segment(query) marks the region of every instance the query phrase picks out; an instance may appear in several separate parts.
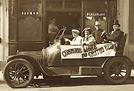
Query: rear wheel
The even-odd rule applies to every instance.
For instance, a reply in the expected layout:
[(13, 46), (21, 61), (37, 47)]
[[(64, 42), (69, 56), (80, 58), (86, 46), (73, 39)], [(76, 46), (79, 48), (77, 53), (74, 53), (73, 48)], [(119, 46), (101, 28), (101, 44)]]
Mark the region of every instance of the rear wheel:
[(4, 69), (4, 78), (6, 82), (10, 87), (15, 88), (21, 88), (26, 87), (32, 82), (34, 75), (34, 69), (32, 65), (27, 60), (23, 59), (14, 59), (9, 62), (7, 64)]
[(126, 81), (130, 76), (131, 71), (129, 63), (126, 61), (126, 59), (119, 57), (115, 57), (117, 58), (113, 58), (109, 60), (106, 64), (104, 68), (104, 73), (106, 80), (110, 82), (111, 83), (116, 84), (120, 84)]

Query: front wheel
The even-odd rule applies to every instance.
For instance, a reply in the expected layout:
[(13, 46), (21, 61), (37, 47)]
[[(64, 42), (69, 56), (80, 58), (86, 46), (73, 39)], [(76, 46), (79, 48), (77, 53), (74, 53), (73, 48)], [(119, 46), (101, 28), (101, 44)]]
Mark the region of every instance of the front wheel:
[(34, 75), (34, 69), (32, 65), (27, 60), (23, 59), (14, 59), (9, 62), (7, 64), (4, 69), (4, 73), (3, 75), (6, 82), (10, 87), (15, 88), (21, 88), (26, 87), (32, 82)]
[(131, 71), (129, 63), (126, 61), (127, 60), (121, 57), (115, 57), (117, 58), (113, 58), (109, 60), (106, 64), (104, 68), (104, 74), (107, 81), (113, 84), (119, 84), (123, 83), (130, 77)]

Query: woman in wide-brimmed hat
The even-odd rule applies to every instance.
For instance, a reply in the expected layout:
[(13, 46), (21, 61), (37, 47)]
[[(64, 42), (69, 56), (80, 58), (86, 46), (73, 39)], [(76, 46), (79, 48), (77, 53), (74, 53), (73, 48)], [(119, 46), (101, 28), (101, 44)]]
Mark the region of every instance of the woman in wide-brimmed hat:
[(96, 43), (94, 36), (93, 38), (92, 32), (90, 27), (88, 27), (83, 30), (84, 35), (83, 39), (82, 44), (91, 45), (95, 44), (95, 41)]

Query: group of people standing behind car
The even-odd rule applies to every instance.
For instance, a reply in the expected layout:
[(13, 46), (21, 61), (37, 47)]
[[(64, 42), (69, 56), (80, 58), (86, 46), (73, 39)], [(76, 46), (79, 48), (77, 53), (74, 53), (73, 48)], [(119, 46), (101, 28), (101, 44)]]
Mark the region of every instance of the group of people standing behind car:
[[(93, 32), (90, 27), (85, 28), (82, 32), (84, 35), (84, 37), (82, 37), (78, 34), (80, 34), (80, 31), (76, 29), (72, 29), (72, 34), (73, 38), (74, 39), (70, 40), (66, 38), (65, 37), (65, 41), (67, 41), (71, 44), (69, 45), (83, 45), (81, 44), (89, 45), (93, 45), (97, 43), (97, 44), (106, 43), (110, 41), (116, 42), (120, 42), (121, 39), (124, 33), (120, 30), (120, 25), (118, 21), (119, 20), (114, 20), (113, 25), (113, 31), (109, 33), (105, 33), (107, 32), (103, 30), (99, 27), (101, 27), (101, 23), (98, 21), (95, 22), (95, 29)], [(50, 24), (48, 28), (49, 38), (50, 43), (53, 43), (54, 37), (55, 37), (58, 30), (57, 26), (55, 24), (56, 20), (54, 19), (53, 19), (51, 24)]]

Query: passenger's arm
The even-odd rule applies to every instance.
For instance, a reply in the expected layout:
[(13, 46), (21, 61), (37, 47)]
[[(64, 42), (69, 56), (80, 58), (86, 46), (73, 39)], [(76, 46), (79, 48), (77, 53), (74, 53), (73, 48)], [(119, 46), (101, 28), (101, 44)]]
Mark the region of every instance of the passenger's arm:
[(107, 35), (107, 39), (112, 41), (117, 40), (123, 36), (123, 32), (118, 32), (118, 33), (111, 35)]

